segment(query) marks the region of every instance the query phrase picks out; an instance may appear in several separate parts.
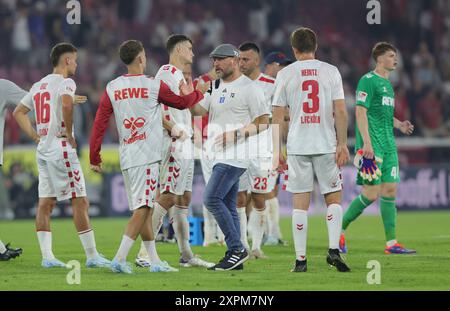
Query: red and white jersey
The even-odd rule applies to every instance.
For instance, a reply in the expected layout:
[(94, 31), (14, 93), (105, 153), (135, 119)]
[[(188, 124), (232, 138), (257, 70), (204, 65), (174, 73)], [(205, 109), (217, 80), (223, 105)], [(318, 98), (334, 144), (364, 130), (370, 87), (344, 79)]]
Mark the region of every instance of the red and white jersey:
[[(179, 89), (180, 82), (185, 80), (182, 71), (170, 64), (166, 64), (161, 67), (156, 74), (155, 79), (164, 81), (168, 85), (172, 92), (178, 95), (180, 94)], [(191, 112), (188, 110), (177, 110), (170, 107), (164, 106), (163, 109), (163, 114), (165, 118), (172, 121), (184, 130), (191, 138), (193, 133), (192, 126)], [(166, 130), (164, 132), (167, 137), (169, 136)]]
[[(272, 135), (271, 126), (266, 130), (257, 135), (248, 138), (252, 155), (256, 157), (271, 157), (273, 151), (272, 144)], [(276, 80), (265, 74), (261, 73), (257, 79), (253, 81), (257, 86), (263, 90), (265, 98), (265, 105), (263, 109), (267, 114), (271, 115), (273, 94), (275, 90), (275, 81)]]
[(125, 170), (132, 167), (154, 163), (161, 160), (162, 140), (162, 120), (161, 103), (180, 109), (189, 108), (204, 98), (200, 91), (195, 91), (185, 96), (179, 96), (173, 93), (165, 82), (142, 75), (131, 75), (127, 74), (119, 77), (109, 83), (101, 99), (94, 123), (92, 135), (90, 141), (90, 164), (97, 165), (101, 163), (100, 153), (102, 141), (112, 113), (114, 113), (120, 141), (119, 149), (121, 169)]
[[(62, 111), (62, 95), (68, 95), (74, 98), (76, 87), (75, 82), (69, 78), (65, 78), (59, 74), (49, 74), (38, 82), (33, 85), (29, 92), (20, 102), (31, 110), (35, 110), (37, 132), (40, 137), (40, 141), (37, 147), (37, 157), (46, 160), (56, 160), (64, 158), (64, 152), (70, 154), (77, 152), (71, 145), (67, 143), (65, 138), (58, 137), (64, 130), (64, 126)], [(72, 128), (72, 133), (75, 131)]]
[(304, 61), (298, 61), (284, 68), (278, 73), (275, 85), (275, 92), (273, 100), (273, 106), (289, 107), (290, 121), (287, 142), (287, 154), (304, 155), (334, 153), (336, 150), (336, 135), (334, 117), (334, 100), (344, 99), (344, 94), (341, 75), (336, 67), (324, 62), (317, 60), (306, 60)]
[[(207, 136), (208, 115), (209, 114), (207, 114), (203, 116), (195, 116), (194, 119), (194, 126), (201, 130), (203, 143), (206, 140)], [(207, 73), (206, 73), (197, 78), (193, 81), (194, 89), (199, 84), (205, 84), (214, 81), (212, 77)]]
[(267, 108), (266, 108), (270, 113), (272, 109), (272, 101), (275, 90), (275, 79), (263, 73), (261, 73), (257, 79), (255, 81), (256, 84), (263, 89), (265, 97), (266, 97), (267, 104)]

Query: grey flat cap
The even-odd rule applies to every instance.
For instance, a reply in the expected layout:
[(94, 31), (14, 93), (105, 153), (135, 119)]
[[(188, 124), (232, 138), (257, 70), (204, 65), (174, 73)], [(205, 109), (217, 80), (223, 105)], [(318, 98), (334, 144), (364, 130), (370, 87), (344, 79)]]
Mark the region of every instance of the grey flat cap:
[(231, 44), (222, 44), (218, 46), (208, 55), (212, 58), (215, 57), (219, 58), (232, 57), (237, 57), (239, 56), (239, 52), (235, 46)]

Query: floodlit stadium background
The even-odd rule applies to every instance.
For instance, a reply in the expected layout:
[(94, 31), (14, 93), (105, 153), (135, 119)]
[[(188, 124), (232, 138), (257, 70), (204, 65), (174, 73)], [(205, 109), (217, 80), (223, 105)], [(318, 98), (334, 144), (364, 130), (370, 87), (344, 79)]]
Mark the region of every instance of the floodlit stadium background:
[[(26, 89), (50, 71), (49, 54), (51, 46), (60, 41), (70, 41), (79, 48), (78, 70), (75, 80), (78, 86), (77, 93), (89, 96), (89, 102), (75, 109), (75, 132), (87, 180), (88, 195), (92, 205), (90, 212), (92, 216), (109, 216), (128, 215), (128, 208), (117, 156), (117, 136), (113, 118), (104, 143), (110, 144), (103, 149), (106, 174), (103, 178), (88, 171), (88, 141), (99, 98), (107, 82), (125, 71), (117, 56), (117, 47), (124, 40), (132, 38), (141, 40), (146, 47), (149, 59), (148, 74), (153, 76), (159, 67), (169, 61), (164, 46), (166, 38), (172, 33), (183, 33), (193, 38), (195, 55), (193, 77), (209, 71), (212, 64), (207, 54), (217, 45), (225, 42), (237, 45), (248, 40), (257, 42), (263, 50), (263, 56), (272, 51), (282, 51), (293, 58), (289, 45), (289, 33), (300, 25), (311, 27), (318, 33), (319, 44), (318, 58), (337, 66), (342, 74), (350, 120), (349, 137), (354, 137), (354, 93), (358, 79), (372, 68), (369, 52), (376, 41), (389, 41), (399, 48), (400, 63), (391, 80), (396, 90), (396, 117), (402, 120), (410, 119), (416, 127), (412, 137), (398, 139), (401, 174), (397, 204), (399, 210), (411, 210), (450, 209), (450, 201), (450, 93), (450, 1), (441, 0), (429, 1), (412, 0), (381, 1), (381, 25), (369, 25), (366, 18), (369, 11), (366, 7), (366, 1), (354, 0), (329, 1), (325, 0), (308, 1), (294, 0), (245, 1), (143, 0), (82, 1), (81, 25), (69, 25), (66, 21), (66, 1), (53, 0), (41, 1), (0, 0), (0, 78), (8, 79)], [(12, 116), (11, 106), (6, 112), (4, 167), (0, 171), (0, 219), (30, 218), (34, 216), (37, 199), (37, 183), (35, 159), (35, 148), (19, 129)], [(199, 165), (196, 165), (192, 202), (194, 214), (199, 214), (204, 185)], [(357, 192), (354, 184), (355, 170), (349, 165), (344, 171), (344, 209)], [(289, 195), (281, 190), (280, 199), (283, 214), (287, 215), (291, 212)], [(71, 216), (67, 202), (54, 211), (55, 216)], [(315, 197), (312, 212), (324, 212), (319, 198)], [(376, 212), (376, 206), (371, 206), (368, 212)]]

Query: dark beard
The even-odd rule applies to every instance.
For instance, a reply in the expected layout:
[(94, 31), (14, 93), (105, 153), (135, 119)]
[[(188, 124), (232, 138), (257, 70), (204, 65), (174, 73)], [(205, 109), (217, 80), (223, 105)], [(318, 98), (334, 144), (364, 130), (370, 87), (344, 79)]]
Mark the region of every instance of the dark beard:
[(222, 76), (220, 77), (222, 80), (226, 80), (228, 78), (235, 73), (234, 72), (234, 71), (230, 69), (229, 71), (223, 71)]

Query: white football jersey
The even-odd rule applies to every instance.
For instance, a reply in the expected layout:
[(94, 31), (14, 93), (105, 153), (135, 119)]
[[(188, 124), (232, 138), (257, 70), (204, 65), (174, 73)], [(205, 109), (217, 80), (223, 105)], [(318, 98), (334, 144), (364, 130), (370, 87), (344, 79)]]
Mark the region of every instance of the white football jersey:
[(158, 102), (158, 97), (160, 86), (160, 81), (148, 77), (144, 75), (123, 75), (111, 81), (107, 84), (106, 91), (112, 106), (119, 135), (120, 144), (119, 148), (121, 169), (125, 170), (129, 168), (157, 162), (161, 160), (162, 137), (162, 117), (161, 106)]
[(334, 117), (334, 100), (344, 99), (344, 94), (341, 75), (336, 67), (324, 62), (317, 60), (307, 60), (305, 61), (297, 61), (281, 70), (278, 74), (275, 85), (275, 92), (273, 100), (273, 106), (289, 107), (290, 121), (287, 142), (287, 153), (297, 155), (307, 155), (333, 153), (336, 151), (336, 135)]
[[(65, 78), (59, 74), (49, 74), (38, 82), (33, 85), (29, 92), (20, 102), (31, 110), (35, 110), (37, 132), (40, 137), (40, 142), (37, 148), (37, 157), (46, 160), (56, 160), (64, 158), (63, 149), (63, 145), (67, 145), (64, 149), (69, 154), (76, 153), (76, 151), (70, 144), (66, 143), (66, 139), (57, 137), (65, 130), (62, 113), (62, 95), (68, 95), (74, 98), (76, 87), (75, 82), (70, 78)], [(72, 133), (75, 131), (72, 128)]]
[(5, 118), (6, 106), (11, 105), (15, 106), (19, 104), (21, 99), (28, 93), (23, 90), (14, 83), (8, 80), (0, 79), (0, 165), (4, 164), (3, 163), (3, 138), (4, 132)]
[(261, 88), (257, 87), (253, 80), (243, 75), (237, 79), (228, 83), (221, 80), (216, 89), (216, 82), (212, 82), (212, 93), (207, 95), (200, 104), (204, 108), (209, 111), (208, 132), (205, 147), (208, 157), (216, 163), (222, 163), (237, 167), (248, 168), (250, 157), (248, 141), (227, 145), (225, 152), (220, 148), (216, 146), (214, 142), (217, 137), (225, 132), (232, 131), (247, 125), (258, 117), (268, 113), (266, 108), (266, 104), (264, 94)]
[[(184, 77), (182, 71), (170, 64), (166, 64), (161, 67), (156, 74), (155, 79), (164, 81), (169, 87), (176, 95), (180, 95), (179, 86), (181, 81), (184, 81)], [(192, 118), (191, 113), (189, 109), (179, 110), (163, 105), (163, 117), (168, 118), (183, 129), (191, 138), (193, 134), (192, 125)], [(169, 136), (166, 130), (164, 130), (164, 134), (167, 138)]]
[[(260, 157), (271, 157), (273, 152), (272, 143), (272, 135), (271, 126), (268, 129), (257, 135), (249, 138), (251, 156)], [(267, 114), (271, 115), (273, 95), (275, 90), (275, 80), (269, 76), (265, 74), (261, 73), (257, 79), (253, 81), (257, 86), (263, 90), (265, 98), (264, 106), (264, 110)]]

